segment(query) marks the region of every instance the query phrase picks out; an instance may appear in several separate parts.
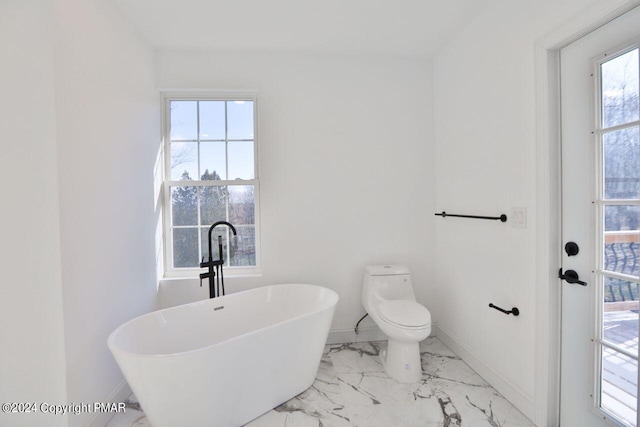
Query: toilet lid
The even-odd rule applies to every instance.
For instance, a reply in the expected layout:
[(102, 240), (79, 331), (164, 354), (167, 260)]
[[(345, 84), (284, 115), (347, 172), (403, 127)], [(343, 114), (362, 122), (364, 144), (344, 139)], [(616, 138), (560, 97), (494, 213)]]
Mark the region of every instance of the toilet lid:
[(380, 304), (379, 311), (382, 318), (391, 323), (407, 327), (421, 327), (428, 326), (431, 322), (431, 317), (429, 311), (423, 306), (413, 301), (405, 300), (389, 300)]

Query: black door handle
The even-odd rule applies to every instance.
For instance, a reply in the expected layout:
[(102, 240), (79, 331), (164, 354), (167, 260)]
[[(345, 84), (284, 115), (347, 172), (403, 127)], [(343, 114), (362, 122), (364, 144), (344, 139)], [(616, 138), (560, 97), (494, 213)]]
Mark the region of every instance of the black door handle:
[(577, 272), (573, 270), (567, 270), (563, 275), (562, 271), (562, 267), (559, 271), (559, 278), (568, 282), (569, 283), (573, 283), (578, 284), (583, 286), (587, 286), (587, 283), (583, 281), (579, 280), (579, 276)]

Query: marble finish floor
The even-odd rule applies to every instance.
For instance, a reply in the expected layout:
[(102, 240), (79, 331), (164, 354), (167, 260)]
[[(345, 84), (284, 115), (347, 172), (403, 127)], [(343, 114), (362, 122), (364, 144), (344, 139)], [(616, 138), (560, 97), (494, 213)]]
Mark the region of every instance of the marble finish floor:
[[(435, 337), (430, 337), (421, 343), (421, 354), (423, 369), (423, 379), (417, 384), (402, 384), (388, 378), (379, 359), (379, 352), (386, 347), (386, 341), (327, 345), (314, 384), (304, 392), (249, 423), (245, 427), (341, 427), (345, 426), (380, 427), (400, 426), (405, 427), (455, 427), (459, 426), (478, 427), (535, 427), (530, 421)], [(127, 404), (126, 412), (118, 414), (108, 423), (107, 427), (151, 427), (132, 395)]]

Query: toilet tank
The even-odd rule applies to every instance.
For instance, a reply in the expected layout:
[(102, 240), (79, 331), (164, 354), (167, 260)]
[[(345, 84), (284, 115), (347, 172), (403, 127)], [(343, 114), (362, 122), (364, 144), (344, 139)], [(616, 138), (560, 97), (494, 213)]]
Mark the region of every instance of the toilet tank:
[(363, 302), (374, 293), (381, 298), (386, 300), (395, 299), (403, 299), (415, 301), (415, 297), (412, 284), (410, 273), (407, 267), (400, 265), (384, 265), (380, 266), (369, 266), (365, 267), (363, 288)]

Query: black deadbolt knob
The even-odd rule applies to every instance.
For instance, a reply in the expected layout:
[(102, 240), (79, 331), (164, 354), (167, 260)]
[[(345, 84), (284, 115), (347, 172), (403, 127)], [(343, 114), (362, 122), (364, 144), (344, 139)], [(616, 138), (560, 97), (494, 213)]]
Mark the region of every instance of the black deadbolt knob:
[(571, 242), (566, 243), (565, 248), (565, 252), (566, 252), (568, 256), (573, 256), (578, 254), (579, 252), (579, 247), (576, 243), (571, 241)]

